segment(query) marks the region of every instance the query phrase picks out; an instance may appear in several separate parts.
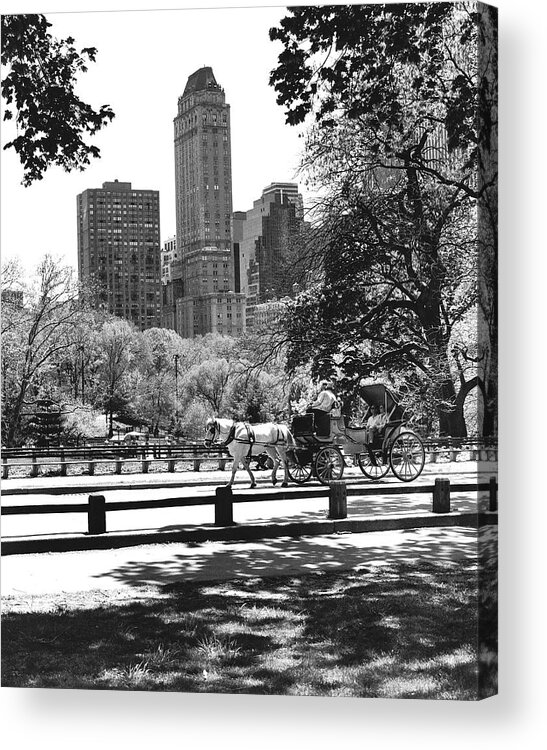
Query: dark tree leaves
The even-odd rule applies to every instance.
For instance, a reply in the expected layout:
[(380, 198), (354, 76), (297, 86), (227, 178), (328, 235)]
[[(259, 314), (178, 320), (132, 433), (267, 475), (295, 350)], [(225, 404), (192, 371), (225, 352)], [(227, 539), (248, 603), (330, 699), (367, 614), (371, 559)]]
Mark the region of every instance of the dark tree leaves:
[(4, 101), (4, 120), (16, 120), (18, 136), (4, 145), (4, 149), (13, 148), (18, 155), (24, 170), (23, 184), (27, 186), (41, 179), (49, 166), (57, 165), (68, 171), (75, 169), (82, 170), (100, 153), (98, 148), (86, 142), (86, 136), (92, 136), (113, 119), (114, 113), (108, 105), (104, 105), (97, 111), (77, 97), (75, 87), (78, 74), (87, 71), (87, 62), (96, 60), (96, 48), (85, 48), (77, 52), (72, 38), (56, 39), (47, 31), (51, 25), (43, 15), (2, 15), (1, 64), (9, 71), (0, 84)]

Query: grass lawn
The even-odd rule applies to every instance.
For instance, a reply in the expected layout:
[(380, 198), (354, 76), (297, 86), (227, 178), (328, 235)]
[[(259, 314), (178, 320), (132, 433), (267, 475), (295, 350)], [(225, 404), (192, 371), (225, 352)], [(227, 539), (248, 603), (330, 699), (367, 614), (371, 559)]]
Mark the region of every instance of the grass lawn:
[(2, 687), (27, 687), (143, 690), (473, 700), (496, 691), (495, 618), (495, 565), (491, 561), (481, 619), (477, 617), (478, 577), (475, 564), (448, 571), (441, 565), (404, 565), (387, 568), (286, 577), (191, 583), (139, 591), (124, 590), (23, 598), (6, 596), (3, 601), (2, 634)]

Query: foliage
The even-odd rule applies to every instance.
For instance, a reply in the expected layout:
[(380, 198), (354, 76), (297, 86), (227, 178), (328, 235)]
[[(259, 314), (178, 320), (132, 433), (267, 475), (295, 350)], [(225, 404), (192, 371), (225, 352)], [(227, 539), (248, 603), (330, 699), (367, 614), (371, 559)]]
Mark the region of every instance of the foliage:
[(253, 371), (253, 349), (242, 340), (215, 334), (184, 340), (173, 331), (155, 328), (140, 332), (128, 322), (88, 308), (88, 291), (75, 284), (71, 270), (60, 261), (45, 257), (35, 278), (26, 281), (19, 265), (11, 260), (5, 264), (2, 277), (2, 419), (4, 442), (11, 444), (37, 440), (38, 431), (35, 418), (37, 400), (50, 399), (62, 413), (62, 423), (56, 426), (54, 438), (64, 444), (104, 435), (105, 415), (109, 437), (113, 433), (115, 421), (136, 426), (146, 426), (154, 434), (167, 431), (180, 438), (202, 439), (205, 420), (213, 414), (253, 420), (286, 417), (286, 378), (281, 361), (266, 372)]
[[(11, 445), (20, 438), (21, 422), (23, 413), (33, 413), (33, 403), (47, 392), (48, 384), (57, 373), (56, 363), (60, 355), (72, 346), (74, 332), (85, 313), (80, 297), (80, 291), (71, 269), (48, 255), (38, 266), (35, 278), (27, 283), (20, 282), (24, 292), (24, 305), (8, 304), (3, 311), (4, 324), (2, 340), (4, 351), (2, 370), (2, 418), (7, 445)], [(9, 283), (9, 269), (6, 283)]]
[(113, 425), (114, 413), (118, 413), (130, 403), (132, 394), (131, 377), (134, 373), (136, 332), (132, 324), (124, 320), (119, 319), (105, 322), (99, 334), (99, 391), (98, 404), (101, 405), (107, 415), (109, 423), (109, 438), (113, 433)]
[(18, 15), (2, 15), (2, 40), (1, 63), (8, 71), (1, 84), (4, 101), (4, 121), (15, 119), (18, 134), (3, 147), (15, 149), (24, 169), (23, 184), (27, 186), (43, 177), (45, 171), (51, 165), (59, 165), (66, 171), (81, 170), (100, 154), (99, 148), (84, 141), (87, 134), (92, 136), (113, 119), (114, 114), (108, 105), (102, 105), (97, 111), (76, 96), (75, 87), (78, 74), (87, 71), (88, 61), (95, 62), (97, 50), (91, 47), (76, 51), (73, 38), (56, 39), (47, 30), (52, 26), (43, 15), (22, 14)]
[(493, 342), (461, 329), (478, 302), (477, 205), (488, 200), (498, 178), (494, 169), (480, 182), (476, 176), (488, 161), (496, 127), (490, 106), (495, 100), (495, 54), (488, 55), (489, 65), (477, 62), (495, 50), (495, 33), (488, 12), (478, 14), (476, 4), (419, 4), (297, 7), (269, 35), (285, 45), (271, 79), (290, 124), (302, 123), (308, 114), (315, 120), (307, 137), (303, 168), (311, 184), (322, 191), (313, 251), (323, 262), (322, 275), (289, 309), (286, 320), (289, 367), (293, 369), (312, 358), (314, 375), (339, 377), (341, 391), (354, 394), (363, 376), (387, 377), (404, 384), (403, 392), (425, 394), (436, 405), (441, 432), (456, 435), (465, 434), (464, 405), (468, 392), (479, 384), (486, 398), (487, 384), (478, 367)]

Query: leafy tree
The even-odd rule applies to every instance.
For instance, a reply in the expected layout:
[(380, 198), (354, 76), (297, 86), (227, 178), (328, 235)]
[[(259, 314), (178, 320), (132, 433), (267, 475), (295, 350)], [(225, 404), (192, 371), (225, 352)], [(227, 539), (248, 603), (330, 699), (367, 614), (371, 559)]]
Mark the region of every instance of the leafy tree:
[(135, 371), (135, 360), (137, 337), (137, 332), (129, 322), (119, 319), (114, 319), (105, 323), (102, 328), (98, 340), (98, 356), (99, 390), (96, 402), (104, 409), (108, 422), (108, 436), (112, 437), (114, 416), (130, 404), (135, 394), (131, 382), (131, 377)]
[[(497, 177), (495, 169), (486, 170), (497, 126), (490, 106), (495, 100), (495, 25), (488, 10), (478, 12), (475, 3), (297, 7), (269, 35), (285, 45), (271, 79), (290, 124), (302, 123), (309, 114), (315, 122), (307, 138), (304, 165), (309, 181), (323, 189), (313, 252), (323, 260), (322, 277), (288, 310), (289, 366), (301, 365), (311, 355), (315, 374), (341, 376), (346, 388), (355, 387), (363, 376), (389, 374), (396, 379), (403, 374), (409, 390), (423, 391), (424, 384), (437, 403), (441, 432), (464, 434), (463, 402), (470, 389), (478, 384), (486, 392), (485, 378), (469, 372), (469, 362), (479, 363), (492, 340), (480, 341), (476, 329), (472, 347), (462, 347), (456, 337), (477, 303), (479, 268), (476, 251), (477, 226), (476, 211), (481, 202), (491, 205)], [(489, 276), (484, 287), (493, 287)]]
[(97, 147), (86, 142), (85, 136), (95, 134), (115, 116), (109, 105), (102, 105), (97, 111), (80, 99), (75, 92), (77, 74), (87, 71), (88, 61), (95, 61), (97, 50), (91, 47), (76, 51), (73, 38), (56, 39), (48, 31), (51, 25), (42, 14), (2, 15), (2, 40), (1, 63), (8, 71), (1, 84), (4, 101), (4, 121), (15, 119), (18, 134), (5, 145), (3, 149), (14, 148), (24, 169), (23, 184), (27, 186), (43, 177), (45, 171), (51, 164), (60, 165), (65, 171), (82, 170), (101, 153)]
[(74, 332), (85, 313), (85, 308), (81, 305), (80, 290), (71, 268), (47, 255), (38, 266), (36, 277), (27, 283), (19, 282), (24, 294), (24, 304), (9, 304), (3, 307), (3, 331), (2, 340), (3, 350), (2, 418), (7, 445), (13, 445), (19, 436), (23, 411), (31, 411), (36, 400), (40, 397), (52, 369), (56, 370), (57, 357), (72, 346)]
[(193, 367), (189, 372), (186, 379), (186, 387), (189, 394), (208, 406), (212, 411), (214, 415), (221, 415), (228, 403), (228, 397), (230, 390), (230, 385), (235, 373), (233, 366), (225, 358), (207, 360)]
[(176, 409), (175, 357), (178, 353), (180, 338), (175, 332), (165, 329), (154, 328), (144, 331), (141, 335), (141, 355), (139, 359), (139, 367), (143, 375), (139, 397), (139, 406), (141, 415), (150, 423), (153, 433), (157, 432), (161, 425), (166, 425)]

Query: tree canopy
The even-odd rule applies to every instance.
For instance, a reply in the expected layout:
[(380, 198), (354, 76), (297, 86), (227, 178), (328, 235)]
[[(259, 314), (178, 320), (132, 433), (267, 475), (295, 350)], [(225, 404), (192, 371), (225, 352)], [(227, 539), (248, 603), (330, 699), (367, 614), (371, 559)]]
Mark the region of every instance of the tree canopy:
[(15, 120), (17, 127), (17, 135), (4, 145), (4, 149), (14, 148), (24, 169), (23, 184), (27, 186), (42, 178), (49, 165), (57, 165), (68, 171), (75, 169), (83, 170), (100, 152), (98, 147), (85, 141), (87, 135), (92, 136), (112, 120), (114, 114), (109, 105), (102, 105), (97, 111), (77, 96), (75, 89), (78, 74), (86, 72), (88, 63), (96, 60), (97, 48), (90, 47), (77, 51), (73, 37), (58, 40), (47, 31), (52, 26), (43, 15), (24, 14), (20, 15), (2, 15), (2, 37), (1, 64), (8, 71), (0, 84), (4, 101), (4, 121)]
[[(441, 433), (464, 434), (463, 405), (469, 390), (478, 385), (488, 403), (485, 350), (492, 351), (492, 339), (480, 339), (477, 315), (479, 280), (478, 241), (487, 236), (494, 240), (496, 168), (492, 166), (496, 130), (495, 111), (496, 85), (495, 24), (487, 9), (472, 3), (295, 7), (269, 35), (284, 45), (271, 79), (290, 124), (310, 121), (303, 160), (303, 173), (320, 195), (316, 213), (316, 229), (308, 250), (322, 264), (309, 289), (290, 306), (286, 320), (290, 367), (296, 368), (311, 359), (315, 376), (337, 376), (340, 387), (351, 394), (364, 377), (391, 378), (410, 393), (435, 405)], [(491, 220), (489, 229), (477, 220), (481, 205)], [(492, 276), (487, 274), (486, 287), (492, 289)]]

